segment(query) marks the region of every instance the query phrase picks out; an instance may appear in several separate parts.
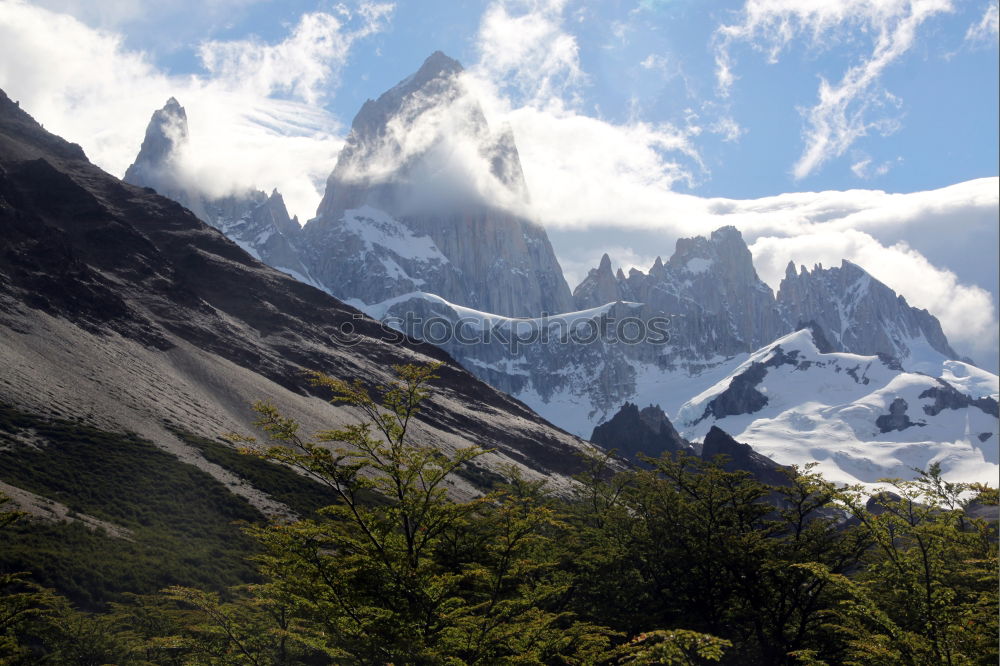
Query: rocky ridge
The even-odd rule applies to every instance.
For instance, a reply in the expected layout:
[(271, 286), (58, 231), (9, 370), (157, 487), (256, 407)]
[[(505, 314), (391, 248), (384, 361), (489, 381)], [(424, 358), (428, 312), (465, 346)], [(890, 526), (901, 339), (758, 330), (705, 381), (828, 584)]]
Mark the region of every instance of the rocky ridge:
[(911, 361), (911, 369), (917, 369), (927, 348), (949, 359), (958, 359), (959, 355), (950, 346), (937, 319), (927, 311), (910, 306), (905, 299), (852, 262), (844, 260), (840, 267), (827, 268), (817, 265), (811, 271), (802, 265), (797, 273), (793, 263), (789, 264), (779, 288), (778, 306), (786, 322), (812, 321), (816, 323), (836, 350), (866, 355), (887, 354), (903, 361)]
[(634, 403), (626, 402), (612, 418), (596, 427), (589, 440), (609, 450), (614, 449), (620, 455), (633, 462), (639, 462), (639, 454), (654, 458), (666, 453), (672, 454), (683, 451), (694, 455), (694, 450), (688, 442), (682, 438), (659, 406), (651, 405), (640, 410)]

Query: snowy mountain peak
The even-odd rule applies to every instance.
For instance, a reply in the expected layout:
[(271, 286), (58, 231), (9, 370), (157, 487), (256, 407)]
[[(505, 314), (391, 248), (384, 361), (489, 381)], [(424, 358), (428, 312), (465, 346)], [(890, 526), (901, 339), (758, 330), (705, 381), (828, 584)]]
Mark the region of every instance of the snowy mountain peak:
[[(867, 275), (867, 272), (858, 265), (845, 258), (841, 260), (841, 269), (855, 274), (863, 274)], [(819, 270), (822, 270), (822, 264), (817, 264)]]
[[(507, 316), (529, 316), (572, 311), (572, 297), (543, 227), (514, 213), (529, 197), (513, 132), (509, 126), (491, 129), (477, 99), (460, 80), (461, 64), (437, 51), (412, 75), (361, 108), (329, 179), (316, 217), (304, 226), (304, 245), (314, 274), (340, 298), (369, 304), (414, 291), (415, 286), (460, 305)], [(434, 263), (433, 270), (421, 270), (419, 284), (392, 270), (385, 274), (402, 278), (370, 289), (364, 279), (370, 256), (347, 254), (348, 248), (360, 247), (356, 225), (348, 225), (346, 212), (366, 207), (374, 209), (408, 229), (411, 235), (429, 239), (447, 261)], [(398, 266), (420, 258), (392, 253)]]
[(888, 354), (901, 360), (907, 368), (937, 374), (942, 360), (959, 358), (950, 346), (938, 320), (926, 310), (914, 308), (887, 286), (874, 278), (857, 264), (844, 260), (840, 267), (823, 269), (818, 263), (811, 271), (804, 268), (797, 274), (789, 269), (779, 287), (777, 302), (786, 320), (796, 322), (810, 321), (821, 328), (834, 348), (867, 355)]
[(677, 240), (676, 248), (667, 265), (674, 271), (698, 274), (708, 271), (715, 274), (722, 274), (753, 283), (760, 282), (753, 265), (752, 256), (740, 232), (734, 226), (724, 226), (713, 231), (709, 237), (681, 238)]
[(402, 114), (410, 120), (433, 107), (453, 101), (463, 93), (454, 78), (464, 70), (461, 64), (437, 50), (424, 61), (420, 68), (374, 100), (367, 100), (352, 121), (352, 130), (345, 149), (353, 146), (352, 150), (342, 153), (342, 157), (350, 156), (374, 140), (385, 136), (388, 122)]
[(617, 275), (613, 270), (610, 257), (606, 252), (602, 257), (597, 268), (589, 270), (587, 277), (577, 286), (573, 293), (574, 302), (579, 310), (629, 299), (630, 292), (623, 273), (619, 267)]
[(657, 256), (655, 260), (648, 273), (649, 276), (653, 278), (661, 278), (665, 275), (665, 271), (664, 264), (660, 256)]
[(165, 174), (158, 173), (170, 168), (169, 162), (176, 149), (188, 140), (188, 124), (186, 111), (174, 97), (170, 97), (162, 108), (154, 112), (148, 125), (138, 154), (135, 161), (126, 171), (124, 180), (135, 183), (141, 180), (162, 178)]
[(437, 50), (427, 57), (416, 73), (412, 77), (413, 84), (418, 86), (423, 83), (437, 77), (450, 76), (462, 72), (464, 69), (460, 62), (448, 56), (441, 51)]
[(716, 244), (730, 244), (745, 245), (741, 232), (734, 225), (726, 225), (714, 230), (711, 234), (711, 241)]

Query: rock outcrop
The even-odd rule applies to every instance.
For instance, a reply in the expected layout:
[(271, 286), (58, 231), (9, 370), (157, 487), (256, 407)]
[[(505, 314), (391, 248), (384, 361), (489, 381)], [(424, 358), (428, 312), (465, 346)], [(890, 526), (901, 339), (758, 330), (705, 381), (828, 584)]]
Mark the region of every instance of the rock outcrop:
[(613, 271), (610, 256), (605, 253), (602, 257), (597, 268), (591, 269), (586, 277), (576, 288), (573, 293), (574, 303), (577, 309), (581, 310), (619, 301), (630, 300), (631, 293), (626, 279), (619, 268), (618, 275)]
[(746, 471), (759, 482), (776, 486), (787, 486), (792, 484), (785, 467), (757, 452), (748, 444), (739, 442), (720, 428), (713, 426), (706, 435), (702, 447), (701, 458), (710, 461), (719, 456), (724, 456), (723, 468), (727, 471)]
[(888, 433), (892, 431), (902, 431), (910, 427), (924, 425), (918, 422), (913, 422), (907, 413), (908, 407), (907, 402), (902, 398), (895, 398), (889, 406), (889, 413), (876, 418), (875, 423), (881, 433)]
[(621, 456), (633, 462), (639, 462), (639, 453), (654, 459), (665, 453), (671, 454), (681, 451), (695, 454), (688, 442), (682, 438), (659, 406), (651, 405), (640, 410), (634, 403), (626, 402), (622, 407), (611, 419), (595, 428), (589, 441), (609, 450), (613, 449)]

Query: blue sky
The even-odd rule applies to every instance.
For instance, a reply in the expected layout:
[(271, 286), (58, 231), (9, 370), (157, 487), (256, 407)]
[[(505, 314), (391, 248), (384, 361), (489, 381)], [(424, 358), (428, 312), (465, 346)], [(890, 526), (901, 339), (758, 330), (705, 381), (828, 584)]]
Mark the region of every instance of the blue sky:
[[(682, 125), (693, 111), (704, 126), (728, 112), (743, 130), (736, 141), (703, 130), (697, 143), (704, 162), (691, 183), (677, 183), (677, 189), (707, 196), (756, 197), (798, 189), (842, 189), (869, 187), (905, 192), (940, 187), (969, 179), (997, 175), (998, 62), (995, 33), (968, 40), (967, 34), (995, 4), (980, 0), (954, 1), (923, 21), (912, 46), (885, 68), (876, 87), (882, 95), (866, 113), (866, 122), (891, 122), (888, 131), (872, 128), (841, 154), (801, 179), (793, 177), (793, 166), (802, 152), (807, 110), (817, 103), (819, 77), (834, 82), (874, 50), (870, 26), (846, 24), (814, 41), (804, 34), (790, 41), (774, 61), (759, 49), (766, 40), (756, 37), (732, 45), (737, 79), (726, 99), (720, 98), (714, 75), (719, 26), (739, 24), (744, 2), (700, 2), (692, 0), (647, 0), (565, 4), (562, 28), (576, 39), (584, 78), (575, 90), (581, 112), (621, 123), (636, 119)], [(324, 106), (346, 124), (366, 98), (376, 96), (412, 71), (432, 50), (441, 50), (469, 65), (480, 58), (477, 34), (489, 2), (410, 1), (396, 2), (382, 30), (354, 43), (337, 79), (325, 92)], [(326, 11), (337, 15), (336, 3), (311, 0), (220, 2), (200, 20), (193, 20), (187, 3), (171, 3), (177, 10), (158, 9), (155, 23), (139, 14), (130, 19), (116, 21), (112, 10), (78, 9), (83, 3), (53, 1), (37, 3), (73, 12), (94, 26), (120, 30), (128, 47), (147, 52), (153, 62), (174, 75), (205, 74), (196, 50), (203, 40), (240, 40), (252, 35), (266, 43), (280, 43), (305, 12)], [(868, 169), (850, 168), (868, 159)]]
[(463, 61), (490, 120), (512, 125), (533, 197), (529, 215), (547, 227), (572, 288), (607, 250), (617, 266), (647, 268), (656, 255), (669, 256), (675, 239), (734, 223), (745, 234), (763, 278), (776, 287), (788, 259), (807, 265), (854, 260), (919, 306), (939, 316), (956, 345), (973, 356), (997, 358), (998, 61), (997, 0), (741, 0), (710, 2), (699, 0), (492, 0), (477, 2), (426, 0), (173, 0), (0, 0), (0, 86), (48, 127), (81, 144), (97, 164), (120, 176), (134, 156), (151, 112), (176, 94), (191, 118), (192, 142), (185, 164), (192, 180), (213, 194), (245, 187), (279, 188), (301, 220), (312, 216), (352, 117), (362, 103), (409, 75), (435, 49)]

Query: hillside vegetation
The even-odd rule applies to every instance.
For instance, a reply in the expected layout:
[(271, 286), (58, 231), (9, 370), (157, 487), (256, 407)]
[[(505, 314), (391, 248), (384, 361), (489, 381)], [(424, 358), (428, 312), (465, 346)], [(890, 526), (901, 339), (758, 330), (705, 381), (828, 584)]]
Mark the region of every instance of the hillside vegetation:
[[(459, 502), (448, 493), (452, 474), (467, 471), (482, 451), (471, 447), (447, 456), (428, 442), (412, 442), (407, 428), (434, 377), (434, 367), (399, 366), (399, 379), (372, 395), (365, 387), (316, 374), (312, 382), (366, 417), (357, 424), (307, 437), (272, 404), (255, 405), (267, 442), (234, 435), (243, 451), (184, 435), (207, 456), (292, 507), (303, 519), (270, 523), (215, 481), (131, 435), (111, 435), (72, 422), (45, 420), (4, 408), (0, 478), (131, 530), (131, 541), (91, 532), (76, 524), (46, 525), (5, 512), (0, 595), (0, 664), (654, 664), (994, 664), (997, 660), (997, 546), (995, 526), (970, 517), (970, 504), (996, 504), (996, 489), (945, 482), (934, 467), (868, 502), (859, 489), (835, 487), (807, 469), (789, 470), (787, 482), (772, 486), (683, 454), (646, 461), (650, 468), (611, 474), (606, 459), (592, 458), (572, 497), (557, 496), (511, 471), (484, 496)], [(23, 444), (26, 429), (36, 432), (35, 445)]]

